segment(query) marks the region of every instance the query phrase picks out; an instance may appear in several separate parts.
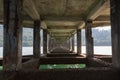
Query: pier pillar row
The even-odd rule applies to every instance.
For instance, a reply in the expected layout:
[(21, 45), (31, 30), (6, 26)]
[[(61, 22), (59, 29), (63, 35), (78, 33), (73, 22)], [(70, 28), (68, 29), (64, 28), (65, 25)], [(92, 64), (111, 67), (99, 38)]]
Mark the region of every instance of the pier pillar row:
[(24, 0), (3, 0), (4, 8), (4, 38), (3, 53), (3, 69), (4, 71), (13, 70), (18, 70), (22, 68), (22, 15), (23, 7), (23, 3), (22, 1)]
[(43, 54), (47, 54), (47, 29), (43, 29)]
[(111, 29), (112, 43), (112, 61), (113, 67), (118, 68), (116, 69), (120, 69), (120, 4), (119, 6), (120, 1), (118, 0), (110, 0), (111, 14), (110, 13), (111, 19)]
[(92, 30), (92, 22), (93, 21), (89, 20), (87, 21), (86, 22), (85, 28), (86, 42), (86, 54), (87, 58), (92, 58), (94, 55), (94, 47), (93, 43)]
[(40, 56), (40, 51), (41, 53), (40, 48), (40, 25), (41, 21), (40, 20), (36, 20), (35, 22), (34, 20), (34, 26), (33, 39), (33, 54), (34, 58), (39, 58)]
[(77, 29), (77, 54), (80, 55), (81, 53), (81, 29)]

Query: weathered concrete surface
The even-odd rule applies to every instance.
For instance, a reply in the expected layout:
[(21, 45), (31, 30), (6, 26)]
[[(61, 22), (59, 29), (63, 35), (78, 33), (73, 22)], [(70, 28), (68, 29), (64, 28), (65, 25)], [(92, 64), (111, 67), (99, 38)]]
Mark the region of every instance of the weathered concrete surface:
[(47, 29), (43, 29), (43, 54), (47, 54)]
[(119, 12), (120, 8), (120, 4), (119, 6), (120, 1), (118, 0), (110, 0), (111, 2), (111, 30), (112, 34), (111, 32), (112, 38), (112, 58), (113, 66), (116, 68), (120, 69), (120, 10)]
[(92, 30), (92, 21), (90, 20), (91, 21), (86, 21), (85, 31), (86, 39), (86, 54), (87, 58), (92, 58), (94, 55), (94, 48), (92, 47), (94, 47), (93, 43)]
[[(77, 53), (53, 53), (51, 54), (47, 54), (47, 57), (76, 57), (79, 55)], [(79, 56), (80, 57), (84, 57), (80, 55)]]
[[(62, 69), (46, 70), (38, 70), (40, 71), (33, 70), (35, 71), (31, 70), (27, 71), (28, 70), (24, 71), (18, 71), (16, 72), (12, 71), (12, 74), (16, 73), (16, 74), (13, 78), (9, 79), (6, 80), (118, 80), (120, 79), (119, 74), (120, 73), (115, 70), (108, 68), (104, 67), (102, 68), (93, 68), (77, 69)], [(3, 72), (0, 72), (1, 75), (3, 75)], [(2, 79), (0, 80), (4, 80), (6, 79)]]
[(0, 80), (13, 80), (16, 74), (16, 71), (0, 71)]
[(77, 54), (80, 55), (81, 53), (81, 30), (77, 30)]
[(40, 56), (41, 49), (40, 48), (40, 43), (41, 45), (40, 40), (40, 27), (41, 21), (40, 20), (36, 20), (35, 22), (34, 20), (34, 29), (33, 36), (34, 34), (33, 38), (34, 36), (33, 41), (33, 52), (34, 58), (39, 58)]
[(74, 35), (72, 38), (72, 52), (74, 52), (75, 41), (74, 40)]
[(3, 66), (4, 70), (17, 70), (21, 69), (22, 63), (22, 17), (21, 19), (22, 15), (22, 10), (23, 12), (22, 8), (23, 10), (22, 0), (3, 0), (4, 4), (4, 39), (3, 54)]
[(71, 53), (71, 51), (63, 48), (56, 48), (52, 50), (51, 53), (57, 53), (55, 54), (60, 53), (69, 53), (67, 54)]
[(112, 67), (112, 63), (109, 63), (100, 59), (94, 58), (88, 58), (90, 59), (86, 59), (88, 60), (87, 65), (87, 67)]
[(81, 63), (86, 64), (87, 64), (87, 59), (82, 57), (72, 56), (66, 56), (62, 57), (41, 57), (39, 62), (41, 63), (39, 64), (83, 64)]
[(112, 55), (94, 55), (94, 58), (97, 58), (107, 62), (112, 63)]
[[(34, 20), (37, 20), (42, 19), (41, 24), (42, 29), (47, 29), (51, 36), (54, 35), (55, 35), (54, 38), (56, 38), (55, 36), (61, 35), (62, 33), (65, 37), (69, 36), (71, 37), (76, 31), (76, 29), (80, 29), (84, 28), (85, 24), (85, 21), (83, 20), (92, 19), (93, 21), (93, 27), (101, 26), (106, 25), (110, 25), (110, 9), (109, 0), (51, 0), (53, 1), (45, 0), (23, 0), (23, 8), (24, 10), (22, 15), (24, 16), (22, 17), (24, 21), (23, 22), (24, 27), (28, 27), (33, 28)], [(0, 23), (2, 23), (4, 22), (3, 17), (4, 16), (3, 11), (3, 0), (0, 0)], [(59, 40), (58, 38), (57, 40)]]
[(39, 68), (39, 59), (32, 59), (28, 61), (26, 61), (26, 62), (22, 64), (22, 70), (38, 70)]

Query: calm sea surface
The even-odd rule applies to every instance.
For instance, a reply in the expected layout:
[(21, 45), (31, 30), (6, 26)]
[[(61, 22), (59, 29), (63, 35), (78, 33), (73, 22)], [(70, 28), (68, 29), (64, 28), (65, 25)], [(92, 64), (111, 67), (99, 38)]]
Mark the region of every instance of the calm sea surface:
[[(112, 54), (111, 51), (111, 46), (95, 46), (94, 49), (94, 53), (96, 54), (107, 55), (111, 55)], [(23, 47), (23, 51), (22, 49), (23, 53), (22, 51), (23, 55), (32, 55), (33, 53), (33, 47)], [(0, 47), (0, 57), (4, 56), (3, 55), (3, 49), (4, 48)], [(82, 46), (82, 53), (85, 53), (86, 51), (85, 46)], [(76, 45), (75, 47), (75, 53), (77, 50)], [(43, 52), (42, 47), (41, 48), (41, 52)]]

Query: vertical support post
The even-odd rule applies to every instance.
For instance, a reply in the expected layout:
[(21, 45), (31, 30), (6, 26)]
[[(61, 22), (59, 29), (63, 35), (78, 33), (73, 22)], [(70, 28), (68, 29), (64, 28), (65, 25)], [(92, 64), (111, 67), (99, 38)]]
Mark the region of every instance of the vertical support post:
[(53, 48), (53, 43), (52, 45), (53, 41), (53, 40), (50, 36), (50, 52)]
[(92, 25), (92, 21), (90, 20), (86, 22), (85, 30), (86, 34), (86, 52), (87, 58), (92, 58), (94, 55), (94, 49), (92, 48), (94, 48), (92, 34), (92, 28), (91, 30)]
[(50, 53), (51, 49), (51, 37), (49, 35), (48, 44), (48, 50)]
[(70, 37), (70, 51), (72, 51), (72, 37)]
[(43, 54), (47, 54), (47, 29), (43, 29)]
[(47, 33), (47, 50), (49, 53), (49, 35)]
[(68, 49), (70, 52), (70, 37), (68, 40)]
[(77, 54), (80, 55), (81, 53), (81, 29), (78, 29), (77, 32)]
[(72, 53), (74, 50), (74, 35), (72, 38)]
[(36, 20), (35, 22), (34, 20), (34, 33), (33, 31), (34, 36), (32, 37), (34, 37), (33, 44), (33, 52), (34, 58), (39, 58), (40, 56), (40, 20)]
[(23, 4), (22, 6), (23, 3), (22, 0), (3, 0), (4, 6), (4, 39), (3, 54), (3, 67), (4, 71), (13, 70), (17, 70), (21, 69), (22, 65), (22, 17), (21, 19), (22, 15)]
[(112, 44), (112, 59), (113, 67), (120, 69), (120, 7), (119, 3), (120, 1), (118, 0), (110, 0), (111, 14), (111, 30)]
[(66, 47), (68, 51), (69, 49), (69, 40), (66, 41)]

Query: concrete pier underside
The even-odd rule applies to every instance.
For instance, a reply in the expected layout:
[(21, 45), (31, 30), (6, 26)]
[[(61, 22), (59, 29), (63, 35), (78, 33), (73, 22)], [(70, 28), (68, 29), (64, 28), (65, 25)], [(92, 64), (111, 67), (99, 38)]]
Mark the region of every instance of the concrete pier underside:
[[(4, 25), (4, 34), (3, 55), (3, 59), (0, 59), (0, 65), (3, 66), (3, 71), (0, 71), (0, 80), (120, 80), (120, 24), (120, 4), (119, 6), (120, 0), (0, 0), (0, 23)], [(106, 26), (110, 25), (111, 23), (112, 52), (112, 56), (94, 55), (94, 39), (92, 36), (92, 28), (102, 26)], [(33, 42), (33, 55), (23, 56), (22, 55), (22, 29), (24, 25), (24, 27), (33, 28), (34, 30), (34, 34), (33, 32), (34, 37)], [(73, 69), (75, 68), (67, 69), (55, 69), (41, 70), (40, 71), (39, 66), (43, 64), (86, 64), (86, 67), (83, 69)], [(81, 54), (81, 30), (85, 28), (86, 44), (86, 55)], [(75, 34), (77, 34), (77, 45), (77, 53), (74, 52), (74, 48), (73, 48), (75, 44), (74, 39), (75, 41)], [(43, 41), (43, 54), (41, 54), (41, 49), (40, 51), (41, 44), (42, 46), (41, 41)], [(40, 30), (43, 30), (43, 36), (40, 35)]]

